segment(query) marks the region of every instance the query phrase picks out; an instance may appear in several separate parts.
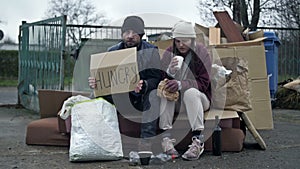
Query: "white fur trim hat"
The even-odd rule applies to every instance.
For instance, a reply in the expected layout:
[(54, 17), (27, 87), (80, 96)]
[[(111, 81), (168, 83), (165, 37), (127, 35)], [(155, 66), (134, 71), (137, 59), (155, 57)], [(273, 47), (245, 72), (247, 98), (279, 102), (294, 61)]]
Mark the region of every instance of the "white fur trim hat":
[(172, 37), (175, 38), (183, 37), (186, 38), (196, 38), (196, 34), (192, 23), (190, 22), (182, 21), (180, 21), (176, 23), (172, 29)]

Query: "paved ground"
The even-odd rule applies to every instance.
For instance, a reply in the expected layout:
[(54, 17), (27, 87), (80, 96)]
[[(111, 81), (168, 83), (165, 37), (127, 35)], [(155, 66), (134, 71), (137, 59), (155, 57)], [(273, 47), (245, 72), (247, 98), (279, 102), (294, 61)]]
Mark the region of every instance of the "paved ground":
[(0, 87), (0, 105), (15, 104), (16, 104), (18, 100), (17, 99), (17, 88), (15, 87)]
[[(235, 169), (271, 168), (294, 169), (299, 168), (300, 150), (300, 110), (289, 110), (273, 109), (274, 119), (274, 130), (269, 130), (259, 131), (261, 135), (264, 139), (267, 145), (267, 151), (259, 150), (252, 136), (248, 132), (246, 137), (245, 146), (242, 152), (237, 153), (227, 152), (223, 152), (222, 156), (213, 156), (210, 151), (204, 153), (199, 160), (191, 162), (179, 159), (167, 162), (161, 165), (137, 166), (130, 166), (127, 160), (104, 162), (96, 162), (72, 163), (68, 161), (68, 147), (40, 146), (29, 146), (25, 144), (26, 125), (31, 121), (39, 118), (39, 115), (29, 110), (17, 108), (13, 104), (17, 102), (16, 91), (12, 90), (9, 96), (4, 91), (10, 91), (7, 89), (0, 88), (0, 150), (0, 168), (6, 169), (27, 168), (33, 169), (48, 168), (98, 168), (173, 168), (184, 169), (197, 168), (226, 169), (234, 168)], [(7, 99), (12, 101), (9, 101), (4, 103)]]

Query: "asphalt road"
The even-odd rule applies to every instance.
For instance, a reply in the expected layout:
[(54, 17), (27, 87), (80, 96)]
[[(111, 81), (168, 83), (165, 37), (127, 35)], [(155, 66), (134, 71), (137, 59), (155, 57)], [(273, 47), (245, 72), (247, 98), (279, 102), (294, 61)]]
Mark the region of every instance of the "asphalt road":
[(0, 105), (15, 104), (17, 104), (17, 87), (0, 87)]
[[(160, 165), (156, 165), (152, 164), (148, 166), (129, 166), (128, 160), (124, 159), (118, 161), (73, 163), (69, 162), (68, 147), (42, 146), (29, 146), (25, 144), (26, 126), (30, 121), (40, 118), (38, 114), (34, 112), (14, 106), (17, 97), (11, 98), (4, 93), (9, 91), (0, 88), (0, 130), (0, 169), (15, 169), (19, 168), (24, 169), (58, 168), (56, 169), (67, 168), (77, 169), (82, 168), (100, 168), (104, 169), (109, 168), (163, 168), (169, 168), (186, 169), (195, 168), (228, 169), (263, 169), (267, 168), (286, 169), (294, 169), (299, 168), (300, 150), (300, 110), (289, 110), (273, 109), (274, 125), (274, 130), (260, 130), (259, 133), (263, 138), (267, 145), (267, 150), (259, 150), (255, 141), (251, 134), (247, 132), (245, 143), (243, 151), (237, 153), (233, 152), (223, 152), (221, 156), (213, 156), (211, 152), (205, 152), (198, 161), (185, 161), (181, 159), (177, 159), (173, 161), (169, 161)], [(5, 105), (3, 100), (12, 100)], [(14, 95), (14, 91), (10, 94)]]

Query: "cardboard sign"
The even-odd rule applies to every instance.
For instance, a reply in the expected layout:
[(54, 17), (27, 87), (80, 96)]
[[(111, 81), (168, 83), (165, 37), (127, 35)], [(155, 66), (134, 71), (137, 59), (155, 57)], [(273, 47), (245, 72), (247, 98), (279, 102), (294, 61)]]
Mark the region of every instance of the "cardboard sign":
[(97, 86), (94, 91), (94, 96), (101, 96), (118, 93), (122, 93), (130, 91), (133, 91), (139, 80), (139, 73), (137, 64), (136, 47), (132, 48), (96, 54), (91, 55), (90, 70), (91, 76), (96, 78), (96, 82)]

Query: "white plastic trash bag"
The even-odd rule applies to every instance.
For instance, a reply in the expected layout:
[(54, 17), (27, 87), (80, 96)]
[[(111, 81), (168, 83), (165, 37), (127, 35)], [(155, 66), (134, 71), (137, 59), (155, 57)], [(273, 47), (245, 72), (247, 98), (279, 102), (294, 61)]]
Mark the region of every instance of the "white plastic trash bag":
[(118, 122), (117, 114), (115, 106), (114, 106), (102, 98), (90, 100), (75, 104), (72, 108), (72, 118), (71, 137), (69, 155), (69, 161), (84, 161), (107, 160), (117, 160), (123, 157), (122, 145)]
[(71, 115), (71, 108), (77, 103), (82, 102), (87, 100), (91, 100), (90, 98), (80, 95), (76, 95), (78, 96), (72, 96), (70, 97), (66, 100), (64, 102), (59, 115), (61, 116), (59, 117), (65, 120)]

